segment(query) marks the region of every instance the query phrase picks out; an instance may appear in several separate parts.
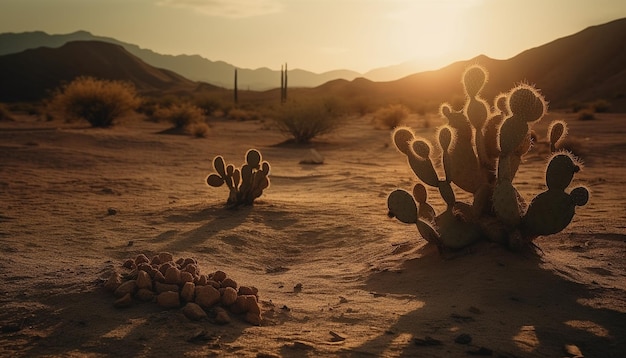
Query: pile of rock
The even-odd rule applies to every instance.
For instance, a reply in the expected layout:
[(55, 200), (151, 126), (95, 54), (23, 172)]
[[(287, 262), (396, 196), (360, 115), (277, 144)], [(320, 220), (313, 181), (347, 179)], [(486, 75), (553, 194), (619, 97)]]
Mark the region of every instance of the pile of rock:
[(121, 267), (127, 271), (123, 274), (115, 270), (106, 281), (104, 287), (115, 295), (116, 299), (114, 306), (119, 308), (131, 306), (136, 301), (155, 301), (161, 308), (168, 309), (183, 307), (183, 312), (190, 320), (200, 320), (208, 318), (208, 311), (216, 323), (224, 324), (230, 322), (229, 313), (244, 315), (246, 321), (255, 325), (260, 325), (262, 320), (260, 307), (258, 303), (258, 289), (251, 286), (240, 286), (223, 271), (217, 271), (207, 275), (201, 274), (196, 260), (192, 258), (181, 258), (175, 261), (171, 253), (163, 252), (149, 259), (145, 254), (139, 254), (133, 259), (126, 260)]

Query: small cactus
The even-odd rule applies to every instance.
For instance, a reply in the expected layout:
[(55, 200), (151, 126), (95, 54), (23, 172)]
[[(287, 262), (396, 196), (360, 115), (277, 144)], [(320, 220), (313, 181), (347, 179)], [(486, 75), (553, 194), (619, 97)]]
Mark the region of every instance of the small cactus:
[(243, 205), (252, 205), (255, 199), (261, 196), (264, 189), (268, 188), (270, 184), (269, 176), (270, 170), (270, 166), (268, 162), (262, 160), (261, 153), (255, 149), (249, 149), (244, 157), (246, 161), (240, 169), (231, 164), (226, 165), (222, 156), (216, 156), (213, 161), (213, 166), (216, 173), (210, 173), (206, 180), (208, 186), (219, 187), (225, 184), (229, 189), (229, 195), (226, 203), (227, 207), (234, 208)]
[[(441, 150), (441, 158), (430, 158), (433, 154), (432, 145), (428, 140), (418, 137), (407, 127), (397, 128), (393, 134), (393, 141), (397, 149), (407, 157), (409, 165), (420, 181), (413, 188), (413, 195), (401, 189), (394, 190), (388, 197), (389, 216), (394, 217), (405, 223), (414, 223), (422, 237), (440, 248), (460, 249), (481, 239), (502, 243), (516, 249), (530, 245), (536, 237), (560, 232), (571, 222), (577, 206), (584, 206), (589, 198), (589, 190), (580, 186), (566, 193), (575, 173), (583, 167), (570, 153), (557, 151), (558, 145), (567, 135), (566, 122), (556, 120), (548, 129), (548, 140), (553, 154), (546, 169), (547, 190), (539, 194), (528, 205), (512, 183), (525, 154), (531, 149), (536, 135), (532, 130), (532, 125), (542, 119), (547, 110), (546, 101), (536, 88), (522, 83), (506, 93), (498, 94), (491, 107), (480, 95), (488, 79), (487, 71), (479, 65), (469, 66), (462, 76), (462, 83), (467, 98), (463, 110), (455, 111), (447, 104), (441, 105), (440, 114), (449, 121), (437, 131), (436, 139)], [(428, 202), (424, 185), (437, 188), (447, 208), (438, 214)], [(451, 183), (474, 196), (471, 203), (458, 202)], [(444, 168), (437, 168), (435, 163), (441, 163)], [(438, 173), (446, 173), (444, 178), (439, 178)]]

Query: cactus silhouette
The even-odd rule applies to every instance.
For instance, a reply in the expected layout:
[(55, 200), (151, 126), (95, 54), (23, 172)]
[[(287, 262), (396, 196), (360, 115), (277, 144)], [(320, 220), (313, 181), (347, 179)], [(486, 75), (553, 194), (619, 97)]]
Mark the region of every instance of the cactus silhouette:
[(270, 170), (270, 166), (268, 162), (262, 160), (261, 153), (255, 149), (251, 149), (246, 152), (245, 158), (246, 162), (242, 165), (240, 169), (231, 164), (226, 165), (222, 156), (216, 156), (213, 161), (213, 166), (216, 173), (209, 174), (206, 180), (207, 184), (212, 187), (219, 187), (225, 184), (229, 190), (229, 195), (226, 203), (227, 207), (234, 208), (243, 205), (252, 205), (255, 199), (261, 196), (264, 189), (268, 188), (270, 184), (269, 176)]
[[(433, 158), (433, 145), (427, 140), (416, 136), (409, 127), (399, 127), (393, 132), (392, 139), (396, 149), (407, 157), (408, 164), (420, 182), (414, 185), (412, 193), (398, 188), (388, 196), (389, 215), (405, 223), (414, 223), (422, 237), (440, 249), (459, 249), (483, 239), (504, 244), (515, 250), (532, 245), (532, 241), (539, 236), (557, 233), (565, 229), (574, 217), (576, 207), (585, 205), (589, 198), (589, 190), (581, 186), (566, 192), (575, 174), (583, 167), (570, 153), (558, 152), (558, 146), (567, 134), (567, 124), (562, 121), (555, 121), (549, 126), (548, 135), (552, 155), (546, 170), (547, 190), (537, 195), (528, 205), (513, 184), (524, 155), (531, 149), (535, 136), (531, 127), (547, 113), (547, 102), (536, 88), (526, 84), (517, 85), (509, 91), (496, 96), (492, 106), (480, 95), (488, 80), (487, 70), (481, 66), (476, 65), (468, 67), (461, 77), (466, 99), (462, 110), (456, 111), (446, 102), (440, 108), (440, 114), (448, 123), (439, 128), (435, 138), (441, 151), (441, 158)], [(429, 203), (425, 185), (438, 189), (446, 207), (438, 214)], [(472, 195), (471, 203), (458, 202), (452, 185)], [(445, 173), (445, 178), (440, 178), (438, 173)]]

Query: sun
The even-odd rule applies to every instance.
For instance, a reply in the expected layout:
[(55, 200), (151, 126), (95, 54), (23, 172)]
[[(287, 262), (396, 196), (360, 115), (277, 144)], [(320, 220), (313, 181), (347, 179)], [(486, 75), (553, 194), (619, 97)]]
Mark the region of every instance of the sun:
[(469, 1), (403, 1), (397, 2), (395, 7), (386, 14), (387, 19), (385, 29), (388, 49), (397, 58), (419, 58), (425, 65), (447, 63), (458, 60), (460, 54), (466, 54), (472, 51), (465, 35), (467, 23), (465, 15), (475, 2)]

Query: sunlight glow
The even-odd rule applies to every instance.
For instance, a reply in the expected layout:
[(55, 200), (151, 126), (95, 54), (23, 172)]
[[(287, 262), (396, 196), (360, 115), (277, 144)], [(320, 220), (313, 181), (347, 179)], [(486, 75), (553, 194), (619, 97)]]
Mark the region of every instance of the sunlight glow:
[(564, 323), (567, 324), (566, 325), (573, 328), (585, 331), (599, 337), (610, 337), (608, 330), (594, 322), (590, 321), (580, 320), (571, 320)]
[(535, 351), (539, 344), (540, 343), (536, 334), (534, 326), (522, 326), (517, 334), (513, 338), (515, 345), (522, 350), (529, 353)]

